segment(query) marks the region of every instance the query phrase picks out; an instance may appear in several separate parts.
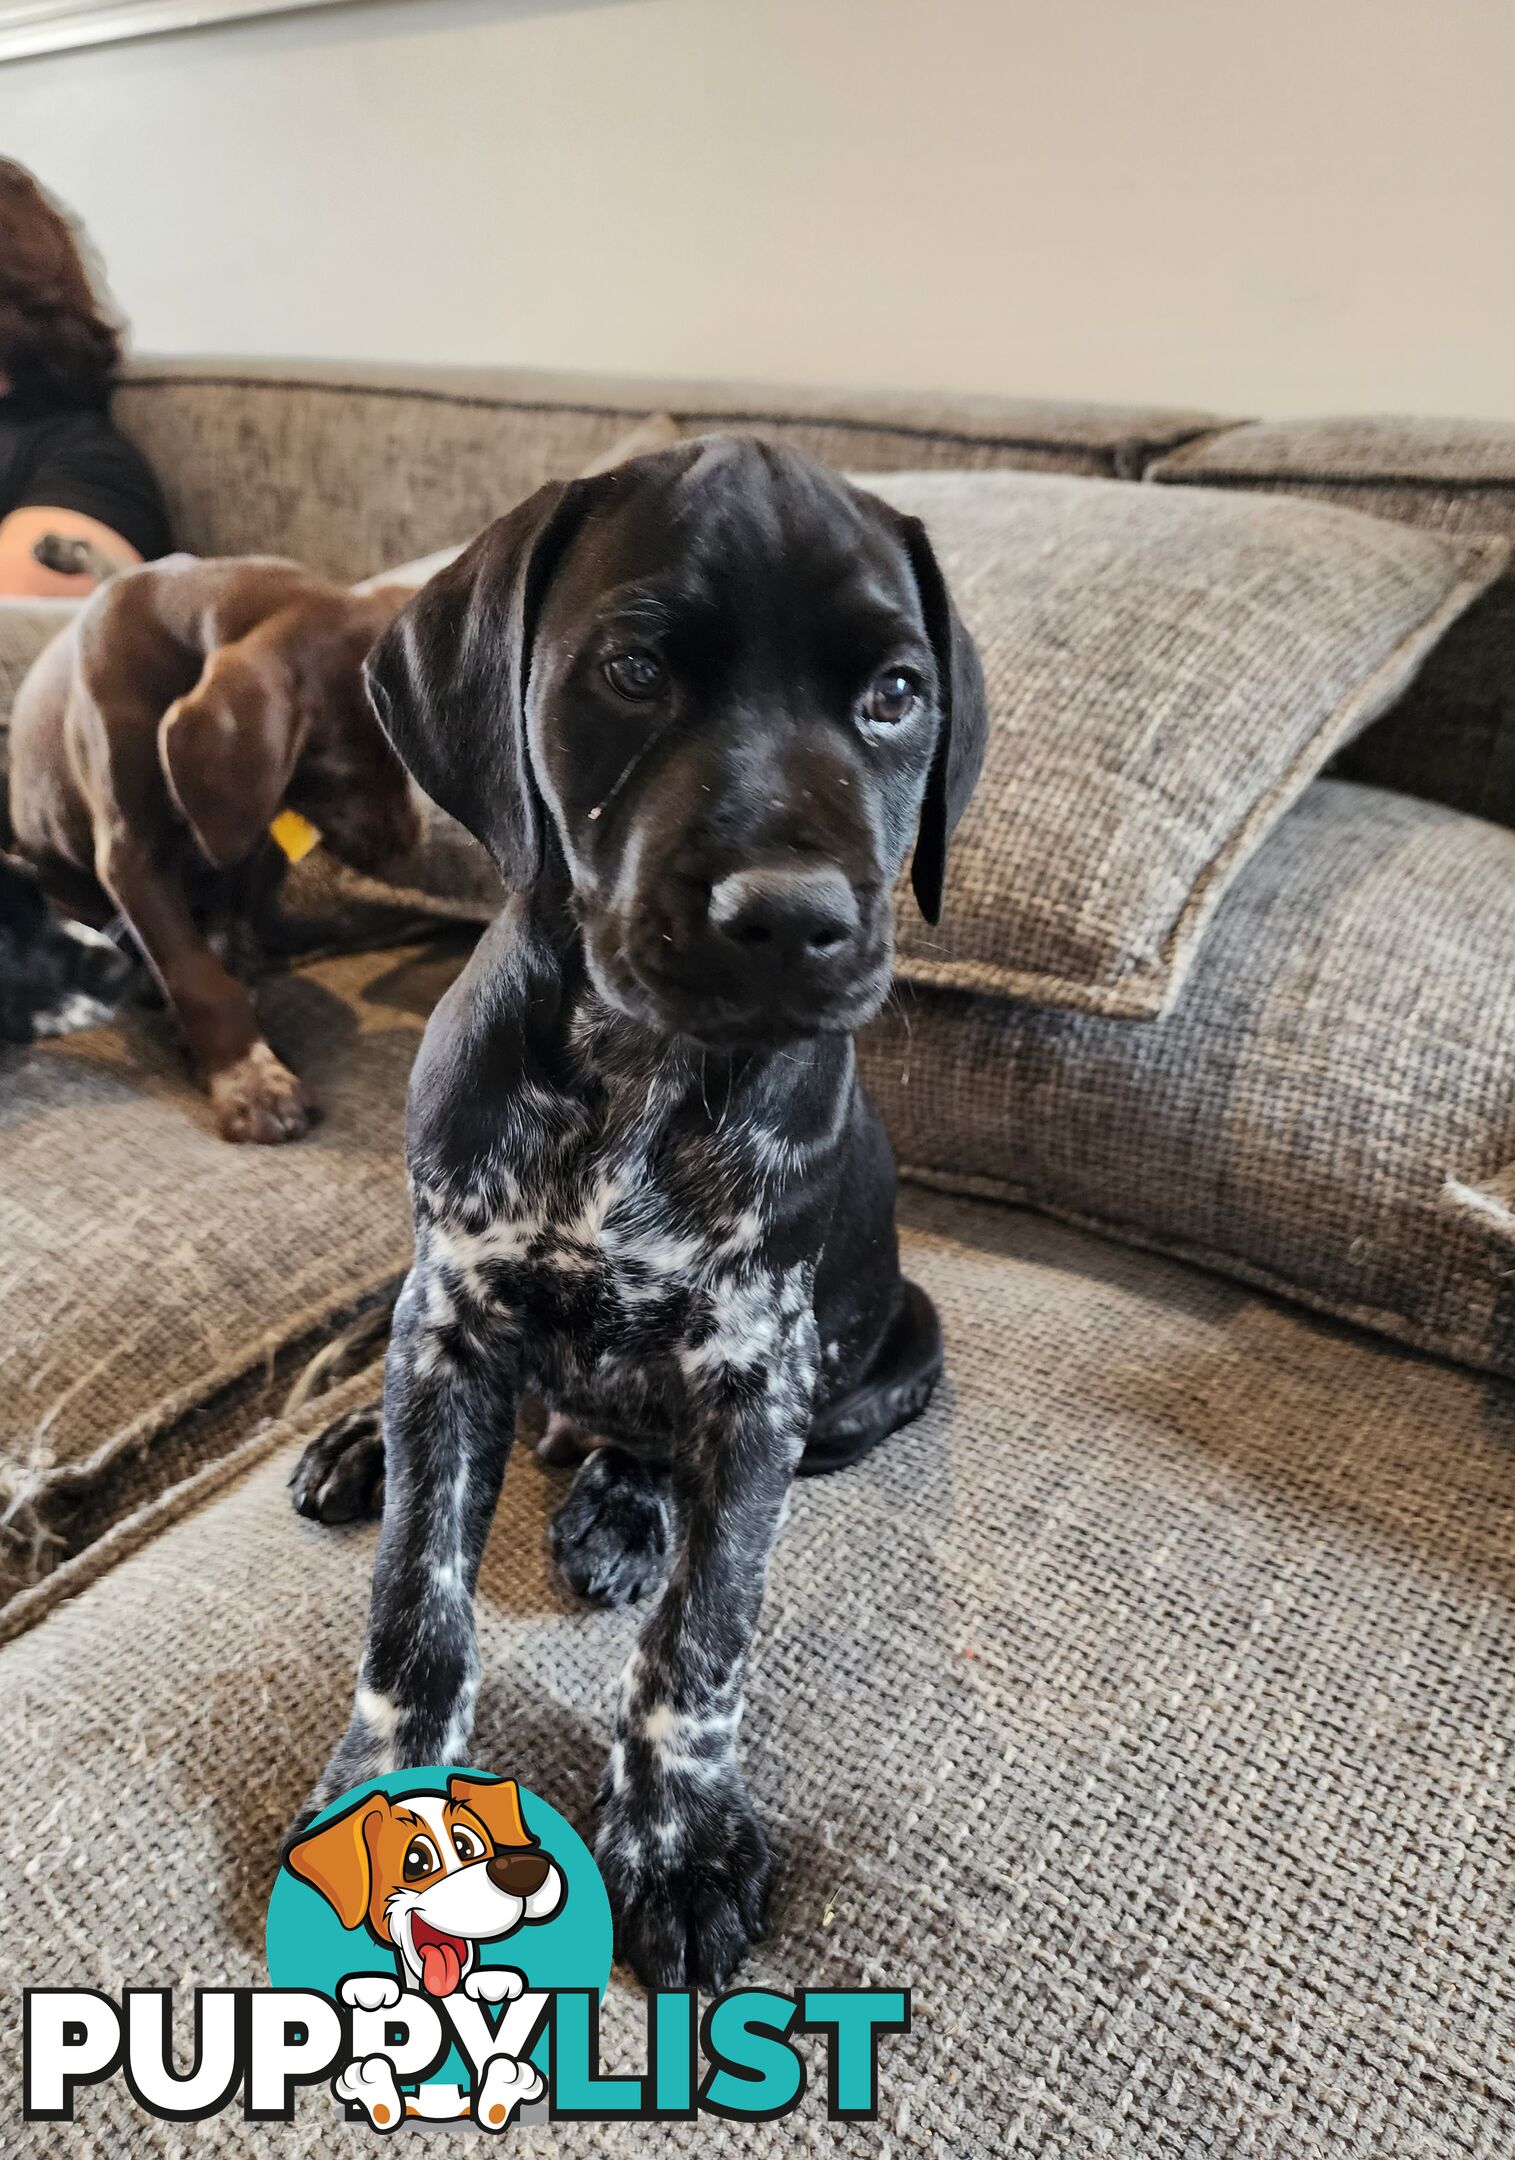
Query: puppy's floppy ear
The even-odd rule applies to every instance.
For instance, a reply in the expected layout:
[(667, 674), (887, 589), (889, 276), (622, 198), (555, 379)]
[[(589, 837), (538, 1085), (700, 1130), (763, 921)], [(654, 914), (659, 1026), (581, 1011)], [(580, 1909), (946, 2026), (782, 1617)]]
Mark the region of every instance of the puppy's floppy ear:
[(171, 796), (207, 860), (217, 868), (233, 864), (250, 855), (279, 811), (308, 731), (290, 687), (267, 655), (252, 656), (233, 645), (211, 651), (196, 687), (167, 707), (158, 728), (158, 755)]
[(518, 1783), (514, 1780), (485, 1780), (455, 1775), (448, 1778), (448, 1792), (451, 1799), (466, 1805), (484, 1824), (496, 1846), (533, 1846), (535, 1841), (525, 1827), (520, 1807)]
[(332, 1907), (344, 1928), (351, 1929), (361, 1924), (368, 1910), (373, 1888), (372, 1863), (369, 1835), (391, 1812), (387, 1795), (377, 1791), (359, 1800), (341, 1815), (309, 1832), (292, 1846), (286, 1856), (286, 1864), (302, 1880), (313, 1886)]
[(604, 482), (550, 483), (491, 526), (417, 592), (371, 651), (363, 674), (382, 727), (400, 758), (428, 796), (483, 843), (510, 885), (529, 885), (540, 867), (542, 810), (527, 745), (526, 700), (536, 619), (554, 567)]
[(941, 918), (949, 843), (972, 795), (984, 761), (988, 727), (985, 685), (977, 649), (952, 601), (923, 523), (913, 516), (901, 516), (902, 535), (917, 585), (940, 684), (941, 723), (925, 790), (912, 866), (912, 887), (922, 916), (934, 926)]

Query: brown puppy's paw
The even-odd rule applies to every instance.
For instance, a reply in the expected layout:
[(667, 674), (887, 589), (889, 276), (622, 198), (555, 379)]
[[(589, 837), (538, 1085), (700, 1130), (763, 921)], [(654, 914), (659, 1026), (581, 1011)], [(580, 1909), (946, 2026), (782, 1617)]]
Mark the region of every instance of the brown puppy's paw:
[(300, 1137), (307, 1129), (309, 1114), (298, 1079), (281, 1063), (266, 1043), (256, 1042), (242, 1059), (209, 1077), (209, 1094), (221, 1138), (234, 1143), (277, 1144)]

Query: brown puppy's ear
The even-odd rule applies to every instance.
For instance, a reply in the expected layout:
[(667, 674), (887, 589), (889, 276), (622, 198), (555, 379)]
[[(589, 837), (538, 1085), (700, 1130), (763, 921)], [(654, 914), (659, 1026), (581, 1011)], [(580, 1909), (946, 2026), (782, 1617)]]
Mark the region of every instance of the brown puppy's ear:
[(448, 1797), (467, 1806), (483, 1822), (496, 1846), (532, 1846), (536, 1842), (526, 1830), (520, 1808), (518, 1783), (514, 1780), (484, 1780), (454, 1775), (448, 1779)]
[(299, 1878), (312, 1886), (332, 1907), (345, 1929), (359, 1926), (368, 1910), (372, 1893), (372, 1862), (368, 1839), (370, 1826), (377, 1827), (391, 1811), (387, 1795), (375, 1792), (360, 1800), (342, 1814), (297, 1841), (286, 1855), (286, 1863)]
[(249, 856), (281, 807), (307, 731), (281, 673), (264, 657), (254, 659), (230, 645), (211, 652), (196, 687), (168, 707), (157, 730), (159, 757), (171, 796), (208, 862), (220, 868)]
[(924, 794), (912, 867), (912, 886), (920, 912), (934, 926), (941, 918), (949, 842), (966, 808), (982, 768), (987, 743), (988, 721), (984, 680), (977, 650), (951, 599), (924, 525), (916, 517), (901, 516), (902, 535), (915, 577), (940, 683), (941, 723)]
[(376, 713), (395, 751), (426, 794), (484, 844), (509, 885), (529, 886), (540, 868), (542, 812), (527, 745), (526, 702), (535, 622), (554, 568), (589, 507), (615, 479), (550, 483), (489, 528), (415, 594), (371, 651), (363, 673)]

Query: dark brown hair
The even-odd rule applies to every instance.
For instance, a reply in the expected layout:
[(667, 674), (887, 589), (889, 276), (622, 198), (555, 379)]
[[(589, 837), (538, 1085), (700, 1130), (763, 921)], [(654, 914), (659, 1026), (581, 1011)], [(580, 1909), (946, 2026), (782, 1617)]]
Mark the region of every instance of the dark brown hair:
[(87, 244), (80, 229), (21, 164), (0, 157), (0, 367), (14, 394), (30, 403), (75, 408), (104, 406), (121, 353), (120, 332), (97, 296), (86, 261)]

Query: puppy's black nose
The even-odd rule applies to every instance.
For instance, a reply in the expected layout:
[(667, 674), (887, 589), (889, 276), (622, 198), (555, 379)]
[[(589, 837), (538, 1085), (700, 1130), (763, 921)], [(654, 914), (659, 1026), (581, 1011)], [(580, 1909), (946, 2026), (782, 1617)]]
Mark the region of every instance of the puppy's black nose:
[(524, 1900), (542, 1887), (550, 1873), (550, 1863), (540, 1854), (534, 1851), (508, 1850), (497, 1854), (487, 1862), (486, 1871), (489, 1879), (495, 1887)]
[(857, 933), (860, 914), (851, 884), (838, 868), (823, 866), (810, 868), (757, 868), (730, 874), (713, 887), (709, 905), (710, 924), (724, 938), (745, 951), (751, 959), (783, 964), (821, 960), (837, 955)]

